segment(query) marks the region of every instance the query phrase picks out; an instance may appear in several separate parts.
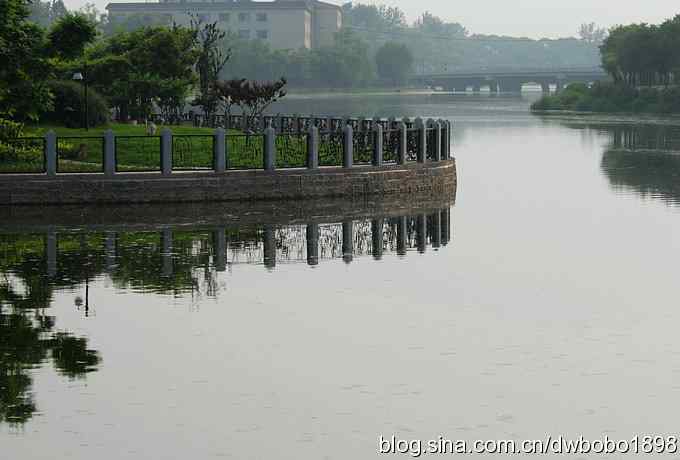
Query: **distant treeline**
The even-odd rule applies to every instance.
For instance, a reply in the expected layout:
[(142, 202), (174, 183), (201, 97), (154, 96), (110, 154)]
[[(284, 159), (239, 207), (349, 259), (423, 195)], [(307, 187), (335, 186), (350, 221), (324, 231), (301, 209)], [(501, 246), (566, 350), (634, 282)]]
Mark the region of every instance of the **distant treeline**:
[(602, 62), (603, 66), (616, 82), (623, 82), (631, 86), (642, 86), (667, 85), (679, 81), (680, 71), (680, 15), (659, 25), (635, 24), (613, 28), (601, 47)]
[[(397, 7), (350, 2), (343, 5), (344, 25), (333, 46), (312, 50), (274, 50), (264, 41), (244, 41), (228, 33), (223, 49), (231, 51), (231, 60), (223, 72), (222, 78), (273, 79), (285, 76), (291, 85), (309, 87), (359, 87), (373, 85), (400, 85), (405, 83), (409, 75), (417, 73), (435, 73), (458, 70), (507, 67), (522, 68), (540, 68), (593, 67), (599, 64), (598, 45), (604, 34), (592, 24), (582, 26), (578, 38), (532, 40), (524, 38), (472, 34), (460, 23), (446, 21), (426, 11), (415, 21), (409, 24), (403, 11)], [(138, 14), (112, 24), (90, 4), (79, 11), (97, 22), (101, 32), (105, 37), (146, 27), (171, 26), (171, 16)], [(31, 3), (31, 20), (46, 26), (67, 12), (61, 0), (44, 1), (36, 0)], [(396, 68), (388, 63), (404, 64)]]
[(560, 94), (544, 97), (531, 107), (539, 111), (560, 110), (602, 112), (661, 113), (665, 114), (680, 113), (680, 88), (677, 84), (680, 80), (680, 14), (674, 18), (659, 25), (638, 24), (614, 27), (600, 48), (601, 52), (602, 65), (611, 76), (613, 81), (609, 83), (597, 83), (590, 88), (585, 85), (572, 85)]

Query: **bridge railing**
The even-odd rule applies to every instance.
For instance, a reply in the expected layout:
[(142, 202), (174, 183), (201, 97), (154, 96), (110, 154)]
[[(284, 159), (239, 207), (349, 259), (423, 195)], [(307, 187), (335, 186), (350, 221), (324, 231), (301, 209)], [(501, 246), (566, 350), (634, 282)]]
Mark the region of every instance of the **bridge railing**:
[(446, 120), (344, 119), (291, 117), (283, 120), (279, 131), (271, 124), (261, 133), (230, 131), (218, 127), (212, 134), (173, 134), (169, 128), (163, 129), (160, 136), (126, 135), (117, 136), (111, 129), (101, 136), (59, 136), (51, 130), (43, 137), (27, 137), (14, 139), (0, 144), (0, 174), (25, 173), (54, 175), (68, 173), (97, 173), (109, 176), (121, 173), (138, 172), (154, 172), (169, 176), (174, 171), (204, 171), (221, 172), (237, 169), (258, 169), (270, 170), (296, 168), (343, 167), (401, 165), (411, 162), (437, 162), (450, 158), (451, 134), (452, 124)]

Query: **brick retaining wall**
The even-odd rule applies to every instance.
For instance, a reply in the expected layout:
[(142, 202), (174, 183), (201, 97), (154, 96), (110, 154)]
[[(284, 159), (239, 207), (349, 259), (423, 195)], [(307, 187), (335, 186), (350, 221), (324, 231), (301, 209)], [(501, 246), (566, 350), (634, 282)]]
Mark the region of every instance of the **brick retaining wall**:
[(329, 197), (366, 197), (399, 194), (410, 196), (455, 196), (457, 180), (455, 159), (445, 161), (374, 167), (332, 168), (265, 171), (261, 170), (233, 171), (222, 173), (207, 172), (175, 173), (168, 177), (150, 173), (121, 173), (109, 178), (101, 174), (73, 174), (50, 177), (42, 175), (9, 175), (0, 177), (0, 205), (46, 204), (165, 203), (221, 201), (287, 200)]

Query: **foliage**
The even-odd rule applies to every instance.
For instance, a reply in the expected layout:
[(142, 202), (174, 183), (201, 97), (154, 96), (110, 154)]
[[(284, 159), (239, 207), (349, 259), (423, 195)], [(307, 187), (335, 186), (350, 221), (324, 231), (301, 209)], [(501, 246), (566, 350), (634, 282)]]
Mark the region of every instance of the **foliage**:
[(243, 78), (255, 80), (275, 80), (284, 74), (289, 83), (296, 86), (327, 87), (356, 87), (369, 83), (373, 78), (373, 65), (367, 51), (368, 45), (354, 33), (348, 30), (337, 34), (333, 45), (312, 50), (272, 50), (267, 43), (257, 40), (245, 41), (232, 34), (226, 35), (223, 49), (231, 52), (230, 64), (219, 74), (222, 80), (238, 79)]
[(30, 2), (29, 7), (30, 14), (28, 19), (33, 22), (45, 28), (50, 26), (53, 22), (66, 15), (68, 12), (62, 0), (43, 1), (39, 0), (34, 0)]
[(532, 110), (540, 111), (561, 110), (592, 112), (633, 113), (660, 113), (665, 114), (680, 113), (680, 87), (673, 87), (657, 89), (651, 88), (634, 88), (623, 83), (614, 83), (598, 82), (591, 88), (581, 84), (570, 85), (562, 92), (553, 96), (547, 96), (532, 105)]
[(26, 0), (1, 0), (0, 5), (0, 68), (0, 112), (7, 113), (16, 120), (36, 120), (42, 112), (49, 108), (51, 104), (51, 96), (45, 84), (52, 72), (52, 68), (45, 54), (46, 44), (44, 31), (36, 24), (27, 20), (29, 13)]
[(86, 45), (94, 41), (97, 35), (97, 31), (96, 24), (90, 19), (83, 14), (73, 13), (68, 13), (54, 22), (47, 36), (51, 52), (58, 57), (63, 59), (72, 60), (82, 56), (84, 50)]
[(182, 110), (190, 91), (196, 80), (193, 69), (198, 57), (194, 32), (190, 29), (179, 26), (167, 27), (150, 27), (115, 35), (99, 42), (88, 52), (89, 78), (91, 85), (107, 98), (110, 105), (116, 108), (121, 119), (126, 120), (131, 117), (137, 119), (145, 119), (151, 112), (154, 103), (158, 105), (166, 116), (176, 115)]
[(388, 42), (379, 49), (376, 55), (376, 60), (378, 75), (383, 79), (391, 82), (396, 85), (405, 81), (412, 69), (413, 63), (413, 56), (407, 45), (394, 42)]
[(199, 78), (198, 94), (193, 104), (201, 107), (203, 112), (206, 117), (211, 117), (217, 110), (220, 98), (214, 89), (220, 74), (230, 56), (230, 51), (225, 51), (221, 48), (221, 44), (226, 34), (217, 27), (217, 22), (204, 24), (202, 21), (194, 17), (191, 21), (191, 27), (195, 37), (198, 51), (198, 56), (196, 67)]
[(472, 35), (461, 23), (445, 21), (429, 12), (423, 13), (412, 25), (403, 20), (392, 21), (392, 17), (403, 17), (403, 13), (395, 13), (382, 6), (361, 4), (352, 2), (343, 6), (345, 28), (353, 31), (368, 44), (368, 53), (371, 58), (376, 54), (379, 48), (387, 42), (394, 41), (406, 43), (415, 57), (416, 70), (420, 73), (438, 73), (455, 70), (477, 70), (481, 68), (533, 68), (596, 67), (600, 61), (596, 43), (574, 38), (532, 40), (527, 38), (487, 35)]
[(232, 104), (240, 107), (247, 120), (247, 126), (252, 127), (253, 121), (258, 117), (273, 103), (286, 96), (284, 88), (287, 82), (284, 77), (277, 81), (267, 81), (263, 82), (255, 81), (249, 81), (245, 79), (236, 79), (217, 83), (215, 87), (217, 94), (227, 107), (231, 107)]
[[(55, 97), (54, 110), (48, 112), (44, 118), (48, 122), (61, 123), (68, 127), (78, 127), (83, 125), (84, 104), (84, 90), (83, 85), (72, 81), (52, 81), (49, 85)], [(104, 98), (94, 89), (88, 88), (87, 92), (88, 104), (88, 108), (87, 112), (88, 120), (90, 126), (98, 126), (107, 123), (109, 118), (109, 109)]]
[(608, 34), (607, 30), (603, 28), (599, 28), (594, 22), (582, 24), (579, 28), (578, 35), (580, 39), (588, 43), (599, 45), (604, 41)]
[(600, 48), (602, 57), (602, 64), (606, 71), (618, 82), (623, 82), (632, 86), (642, 86), (667, 85), (680, 81), (680, 15), (659, 25), (637, 24), (625, 26), (619, 26), (612, 29)]

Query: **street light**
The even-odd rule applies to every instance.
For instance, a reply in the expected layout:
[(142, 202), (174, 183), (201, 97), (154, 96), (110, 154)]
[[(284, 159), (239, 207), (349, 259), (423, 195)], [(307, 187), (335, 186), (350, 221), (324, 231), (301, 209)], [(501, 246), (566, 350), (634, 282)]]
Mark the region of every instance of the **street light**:
[(75, 72), (71, 78), (75, 81), (82, 82), (83, 86), (83, 96), (84, 104), (83, 119), (84, 117), (83, 125), (86, 131), (90, 130), (89, 129), (89, 124), (88, 113), (89, 115), (88, 106), (88, 100), (87, 81), (83, 73), (79, 72)]

